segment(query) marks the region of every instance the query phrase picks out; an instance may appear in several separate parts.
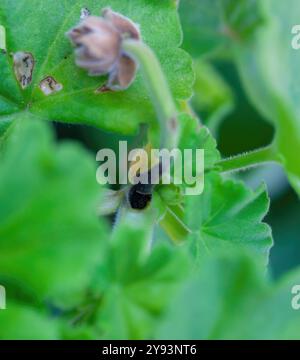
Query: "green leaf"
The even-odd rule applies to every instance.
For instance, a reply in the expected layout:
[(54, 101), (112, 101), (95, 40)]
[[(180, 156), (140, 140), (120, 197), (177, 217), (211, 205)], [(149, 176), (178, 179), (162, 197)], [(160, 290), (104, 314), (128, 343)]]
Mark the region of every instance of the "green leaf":
[(133, 222), (125, 221), (118, 225), (113, 235), (106, 254), (105, 259), (97, 275), (98, 291), (102, 294), (95, 323), (101, 338), (110, 339), (140, 339), (152, 337), (166, 306), (187, 272), (187, 261), (184, 253), (175, 248), (171, 248), (164, 245), (154, 245), (150, 252), (151, 226), (149, 222), (149, 213), (143, 214), (133, 213)]
[(9, 301), (8, 308), (0, 311), (0, 339), (11, 340), (52, 340), (59, 339), (59, 323), (56, 319), (51, 319), (45, 314), (33, 308)]
[(79, 325), (74, 326), (70, 321), (68, 322), (61, 322), (60, 333), (60, 339), (65, 340), (94, 340), (98, 338), (96, 332), (93, 330), (95, 329), (86, 323)]
[(222, 77), (210, 63), (202, 60), (196, 60), (194, 64), (196, 79), (194, 86), (194, 94), (192, 101), (193, 108), (200, 114), (201, 119), (206, 124), (213, 133), (217, 132), (220, 123), (233, 108), (233, 95), (230, 88)]
[(254, 262), (248, 255), (235, 254), (234, 256), (220, 256), (206, 260), (195, 275), (183, 288), (180, 295), (176, 297), (157, 335), (159, 338), (172, 339), (299, 339), (300, 312), (293, 309), (291, 303), (293, 296), (291, 292), (294, 285), (299, 283), (300, 269), (290, 274), (274, 285), (263, 276), (261, 267)]
[(69, 303), (76, 303), (83, 294), (90, 281), (91, 273), (101, 255), (101, 242), (105, 230), (95, 215), (100, 192), (96, 182), (94, 161), (90, 157), (79, 145), (69, 143), (55, 144), (48, 124), (35, 120), (30, 120), (23, 114), (22, 118), (16, 121), (10, 129), (11, 133), (4, 143), (0, 164), (0, 197), (1, 201), (0, 214), (0, 276), (12, 278), (35, 293), (38, 301), (57, 301), (65, 306)]
[[(204, 149), (204, 166), (206, 170), (212, 168), (217, 161), (220, 160), (220, 154), (216, 147), (217, 146), (216, 141), (211, 134), (208, 128), (204, 126), (200, 126), (197, 119), (191, 116), (186, 114), (182, 114), (179, 119), (181, 126), (181, 131), (182, 131), (179, 143), (179, 148), (183, 151), (186, 149)], [(194, 164), (192, 165), (195, 167), (195, 159), (197, 158), (193, 157)]]
[(3, 116), (1, 115), (8, 115), (10, 114), (18, 111), (18, 107), (11, 101), (10, 102), (7, 98), (0, 96), (0, 106), (1, 122), (0, 124), (2, 124), (3, 120)]
[(265, 5), (269, 20), (268, 24), (257, 33), (255, 39), (250, 46), (240, 46), (236, 48), (235, 56), (240, 73), (246, 89), (252, 101), (265, 117), (271, 121), (276, 127), (276, 135), (275, 140), (278, 150), (283, 157), (283, 164), (288, 174), (291, 183), (300, 195), (300, 164), (298, 155), (300, 151), (299, 90), (299, 74), (298, 67), (300, 59), (300, 52), (293, 49), (291, 43), (293, 36), (291, 32), (292, 27), (299, 22), (300, 12), (300, 3), (295, 0), (289, 0), (284, 2), (278, 1), (265, 1)]
[[(75, 26), (80, 21), (80, 12), (83, 7), (87, 7), (93, 15), (100, 15), (100, 9), (109, 6), (114, 10), (121, 13), (140, 25), (143, 40), (152, 47), (159, 59), (165, 72), (174, 96), (178, 100), (188, 99), (191, 95), (192, 89), (193, 76), (190, 57), (182, 50), (178, 48), (181, 43), (181, 30), (176, 7), (174, 0), (157, 1), (137, 0), (133, 4), (131, 0), (89, 0), (83, 1), (75, 0), (55, 0), (46, 3), (35, 0), (29, 2), (25, 0), (2, 0), (0, 6), (0, 22), (6, 29), (7, 54), (0, 54), (1, 74), (0, 94), (9, 100), (14, 102), (20, 109), (29, 111), (45, 119), (65, 122), (90, 124), (103, 129), (117, 131), (126, 134), (131, 134), (136, 132), (140, 123), (150, 123), (156, 122), (155, 113), (144, 85), (143, 80), (139, 72), (133, 85), (127, 91), (95, 94), (95, 90), (106, 80), (102, 77), (89, 77), (85, 71), (75, 66), (74, 60), (73, 49), (65, 35), (66, 31)], [(35, 64), (32, 83), (26, 90), (22, 91), (16, 86), (16, 81), (12, 72), (12, 60), (9, 53), (23, 51), (29, 52), (34, 56)], [(39, 88), (40, 81), (50, 75), (58, 82), (63, 85), (63, 89), (55, 94), (46, 97)]]
[(223, 250), (229, 253), (239, 248), (248, 249), (252, 250), (257, 258), (267, 264), (268, 258), (269, 250), (272, 245), (271, 227), (261, 221), (269, 210), (269, 201), (264, 184), (255, 191), (250, 190), (241, 182), (237, 182), (233, 180), (225, 180), (218, 174), (212, 173), (206, 175), (205, 180), (204, 193), (199, 196), (190, 196), (186, 197), (186, 224), (192, 231), (191, 238), (193, 250), (197, 257), (201, 258), (208, 254), (212, 254), (217, 251)]
[(200, 56), (205, 54), (222, 50), (228, 51), (227, 47), (232, 40), (243, 43), (248, 42), (251, 38), (255, 29), (263, 22), (263, 16), (261, 15), (260, 0), (203, 0), (199, 1), (191, 0), (185, 0), (180, 3), (180, 13), (184, 34), (184, 48), (195, 56)]
[[(12, 123), (13, 120), (11, 115), (6, 115), (8, 116), (3, 116), (1, 117), (0, 128), (0, 147), (3, 140), (8, 129)], [(15, 116), (14, 114), (13, 117)]]

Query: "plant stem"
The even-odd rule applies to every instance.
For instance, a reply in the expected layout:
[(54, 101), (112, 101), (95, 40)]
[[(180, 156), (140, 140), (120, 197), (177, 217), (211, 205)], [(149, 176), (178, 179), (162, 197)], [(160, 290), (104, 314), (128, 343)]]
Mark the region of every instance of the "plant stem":
[[(170, 150), (177, 148), (179, 139), (180, 129), (177, 117), (177, 109), (166, 79), (159, 62), (155, 54), (147, 45), (140, 41), (128, 39), (123, 41), (123, 49), (127, 54), (135, 59), (139, 64), (151, 99), (154, 105), (160, 124), (160, 148), (165, 148)], [(185, 225), (180, 218), (176, 210), (167, 206), (164, 217), (158, 222), (175, 244), (182, 243), (186, 238), (189, 233), (189, 229)]]
[(124, 51), (138, 62), (140, 66), (151, 98), (157, 113), (160, 122), (161, 138), (160, 147), (170, 149), (177, 147), (179, 135), (179, 126), (176, 115), (177, 115), (177, 109), (164, 74), (161, 68), (161, 66), (154, 52), (145, 44), (141, 41), (125, 39), (122, 46)]
[(172, 240), (175, 244), (179, 244), (183, 243), (186, 239), (190, 231), (180, 218), (179, 213), (183, 210), (180, 208), (176, 208), (176, 206), (174, 207), (167, 207), (165, 213), (163, 217), (160, 221), (159, 223), (166, 233)]
[(222, 172), (227, 172), (245, 170), (249, 168), (257, 166), (263, 164), (273, 162), (281, 162), (280, 156), (278, 154), (273, 144), (269, 145), (269, 146), (256, 150), (249, 152), (243, 153), (233, 157), (227, 158), (217, 162), (216, 167)]

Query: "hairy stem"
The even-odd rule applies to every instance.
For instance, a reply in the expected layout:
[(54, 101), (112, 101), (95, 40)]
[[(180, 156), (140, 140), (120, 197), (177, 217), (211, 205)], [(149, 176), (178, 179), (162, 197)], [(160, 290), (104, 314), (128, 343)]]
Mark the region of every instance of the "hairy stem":
[(244, 153), (228, 158), (222, 160), (217, 163), (216, 166), (221, 172), (229, 172), (236, 171), (245, 170), (249, 168), (268, 163), (273, 162), (281, 162), (280, 156), (278, 154), (273, 144), (269, 145), (269, 146), (256, 150)]
[(179, 135), (179, 126), (176, 115), (177, 115), (177, 109), (164, 74), (161, 68), (161, 66), (154, 52), (145, 44), (141, 41), (129, 39), (123, 41), (123, 46), (124, 51), (135, 59), (139, 64), (145, 80), (146, 85), (155, 108), (160, 122), (161, 138), (160, 147), (170, 149), (177, 147)]
[[(140, 41), (128, 39), (123, 41), (123, 49), (128, 55), (133, 57), (139, 64), (150, 96), (156, 111), (160, 124), (160, 131), (161, 135), (160, 144), (160, 148), (165, 148), (171, 150), (178, 146), (180, 131), (177, 115), (177, 109), (166, 79), (159, 62), (155, 54), (147, 45)], [(181, 243), (189, 234), (189, 230), (182, 221), (174, 209), (167, 207), (166, 211), (162, 219), (158, 222), (175, 244)]]

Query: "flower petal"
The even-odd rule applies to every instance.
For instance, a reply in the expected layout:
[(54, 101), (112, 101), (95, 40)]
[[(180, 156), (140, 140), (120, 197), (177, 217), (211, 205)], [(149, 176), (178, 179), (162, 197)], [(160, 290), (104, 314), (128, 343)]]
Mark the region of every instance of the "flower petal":
[(101, 74), (108, 73), (114, 65), (120, 56), (121, 40), (122, 40), (119, 32), (106, 20), (100, 17), (89, 16), (67, 34), (70, 38), (73, 44), (77, 46), (76, 52), (76, 61), (77, 65), (88, 70), (93, 74)]
[(140, 38), (140, 32), (138, 27), (136, 24), (126, 17), (120, 14), (113, 11), (109, 8), (106, 8), (102, 10), (102, 14), (104, 18), (111, 22), (118, 31), (125, 37), (129, 37), (133, 39), (139, 40)]
[(134, 79), (137, 68), (137, 65), (135, 61), (126, 55), (124, 53), (120, 58), (116, 67), (111, 73), (109, 79), (107, 86), (113, 90), (122, 90), (128, 88)]

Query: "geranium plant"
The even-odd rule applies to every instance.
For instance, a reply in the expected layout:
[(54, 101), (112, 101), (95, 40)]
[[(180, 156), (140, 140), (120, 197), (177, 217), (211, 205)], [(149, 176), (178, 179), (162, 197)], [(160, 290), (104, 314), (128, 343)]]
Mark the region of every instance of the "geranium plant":
[[(182, 4), (174, 0), (43, 0), (0, 0), (0, 283), (6, 290), (6, 310), (0, 310), (0, 339), (206, 339), (299, 338), (300, 315), (291, 304), (294, 285), (300, 282), (299, 268), (277, 282), (268, 275), (269, 253), (273, 243), (271, 227), (263, 221), (269, 209), (270, 202), (265, 184), (253, 189), (234, 176), (237, 172), (274, 162), (282, 166), (295, 192), (300, 195), (300, 145), (298, 53), (291, 47), (290, 30), (300, 17), (298, 1), (242, 0), (182, 0)], [(204, 171), (197, 175), (205, 178), (202, 194), (188, 196), (184, 192), (191, 184), (157, 184), (142, 191), (133, 185), (111, 189), (96, 182), (96, 155), (74, 140), (56, 141), (54, 123), (66, 123), (71, 128), (81, 125), (89, 127), (89, 135), (98, 128), (106, 132), (106, 138), (130, 136), (146, 149), (155, 148), (204, 150)], [(193, 104), (205, 101), (223, 101), (232, 108), (230, 92), (211, 66), (211, 61), (224, 57), (235, 64), (247, 96), (256, 108), (274, 127), (275, 135), (270, 145), (230, 157), (221, 156), (214, 135), (215, 126), (226, 116), (227, 110), (208, 115), (204, 120)], [(183, 37), (181, 19), (184, 28), (185, 50), (181, 48)], [(183, 164), (196, 170), (196, 163)]]

